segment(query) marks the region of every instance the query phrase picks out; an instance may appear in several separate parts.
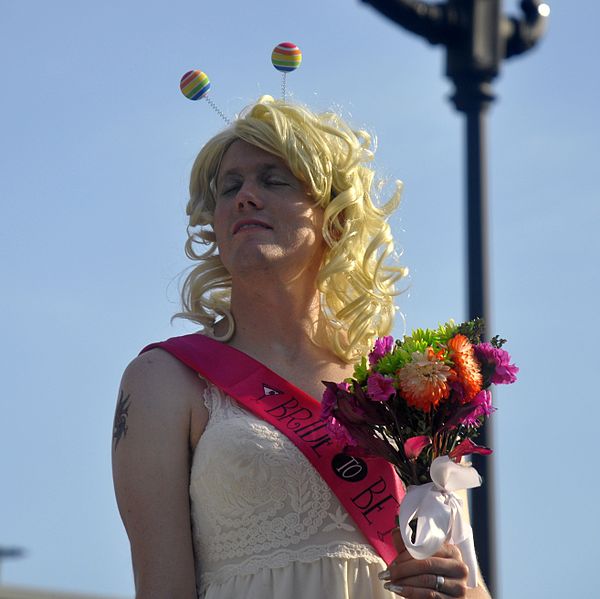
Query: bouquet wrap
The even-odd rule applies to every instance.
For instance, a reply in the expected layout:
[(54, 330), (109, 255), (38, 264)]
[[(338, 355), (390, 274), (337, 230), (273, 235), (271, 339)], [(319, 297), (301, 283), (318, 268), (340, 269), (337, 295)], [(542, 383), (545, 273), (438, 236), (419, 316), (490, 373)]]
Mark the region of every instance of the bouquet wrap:
[[(447, 456), (442, 456), (433, 460), (430, 470), (432, 482), (419, 485), (409, 485), (399, 511), (399, 527), (406, 549), (416, 559), (424, 559), (433, 555), (447, 542), (457, 545), (469, 570), (467, 585), (471, 587), (477, 586), (477, 565), (473, 540), (472, 528), (463, 516), (462, 501), (454, 492), (481, 486), (481, 478), (473, 467), (456, 464)], [(416, 529), (414, 536), (410, 523), (416, 519)]]

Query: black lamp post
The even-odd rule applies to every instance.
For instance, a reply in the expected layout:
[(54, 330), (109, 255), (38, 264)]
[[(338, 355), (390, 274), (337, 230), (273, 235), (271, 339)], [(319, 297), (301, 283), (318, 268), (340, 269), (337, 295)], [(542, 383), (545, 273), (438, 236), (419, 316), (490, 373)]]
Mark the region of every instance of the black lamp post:
[[(492, 80), (498, 75), (502, 60), (521, 54), (533, 47), (544, 33), (550, 11), (548, 5), (537, 0), (521, 0), (522, 17), (507, 17), (502, 14), (501, 0), (448, 0), (444, 3), (430, 3), (419, 0), (362, 0), (406, 29), (423, 37), (433, 44), (443, 44), (447, 49), (446, 73), (456, 87), (451, 98), (457, 110), (466, 114), (467, 167), (466, 172), (467, 207), (468, 290), (468, 319), (482, 317), (489, 324), (488, 246), (487, 225), (487, 178), (485, 148), (485, 114), (494, 97), (491, 86)], [(473, 455), (473, 463), (485, 480), (484, 486), (474, 491), (471, 496), (474, 536), (482, 572), (493, 596), (496, 591), (496, 576), (494, 554), (495, 536), (493, 479), (490, 460)], [(480, 437), (481, 445), (491, 445), (491, 431), (485, 426)]]
[(22, 548), (16, 547), (4, 547), (0, 546), (0, 574), (1, 572), (1, 567), (3, 560), (13, 558), (19, 558), (24, 556), (25, 552)]

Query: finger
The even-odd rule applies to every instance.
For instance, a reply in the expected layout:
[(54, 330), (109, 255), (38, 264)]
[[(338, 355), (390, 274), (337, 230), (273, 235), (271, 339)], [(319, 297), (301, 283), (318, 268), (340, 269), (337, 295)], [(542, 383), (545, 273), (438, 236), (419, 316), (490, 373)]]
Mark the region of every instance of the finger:
[(454, 544), (448, 543), (444, 543), (440, 548), (434, 555), (436, 557), (444, 557), (457, 559), (462, 561), (462, 555), (459, 548)]
[(398, 595), (404, 599), (456, 599), (456, 598), (441, 592), (432, 591), (431, 589), (423, 589), (407, 586), (403, 586), (391, 583), (386, 583), (390, 586), (384, 585), (386, 589)]
[(401, 581), (412, 576), (433, 575), (440, 575), (446, 578), (466, 581), (468, 574), (468, 569), (462, 560), (453, 558), (431, 557), (422, 560), (412, 559), (403, 561), (399, 560), (392, 562), (388, 568), (391, 581)]
[(404, 593), (404, 587), (395, 583), (387, 582), (383, 585), (385, 589), (394, 593), (400, 597), (402, 599), (408, 599), (404, 596), (403, 591)]
[[(394, 561), (401, 562), (413, 559), (412, 557), (406, 548), (401, 532), (399, 528), (392, 529), (392, 538), (394, 546), (398, 554), (398, 558)], [(445, 557), (459, 559), (457, 560), (462, 560), (462, 555), (456, 545), (449, 543), (444, 543), (434, 555), (436, 557)]]
[(392, 532), (392, 538), (394, 546), (398, 554), (394, 562), (400, 563), (414, 559), (410, 554), (406, 548), (399, 528), (395, 528)]
[(462, 598), (466, 596), (467, 587), (466, 580), (460, 579), (453, 579), (431, 574), (423, 575), (405, 578), (400, 581), (389, 581), (403, 589), (402, 594), (408, 593), (407, 598), (412, 596), (413, 593), (416, 593), (416, 589), (426, 592), (428, 598), (433, 592), (454, 598)]

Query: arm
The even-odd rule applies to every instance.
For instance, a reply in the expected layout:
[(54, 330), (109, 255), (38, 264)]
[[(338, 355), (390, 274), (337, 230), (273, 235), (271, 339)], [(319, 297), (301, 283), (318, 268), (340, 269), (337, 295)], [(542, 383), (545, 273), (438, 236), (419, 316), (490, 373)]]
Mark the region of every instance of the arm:
[[(449, 598), (474, 599), (492, 599), (486, 587), (479, 570), (477, 574), (477, 586), (471, 589), (466, 586), (468, 570), (462, 559), (460, 551), (454, 544), (444, 544), (438, 553), (428, 559), (416, 560), (408, 552), (404, 546), (401, 534), (399, 529), (394, 529), (393, 535), (394, 544), (398, 553), (397, 557), (388, 568), (386, 578), (388, 588), (406, 599), (445, 599)], [(468, 503), (466, 491), (456, 493), (462, 499), (464, 516), (469, 523)], [(435, 592), (436, 580), (437, 576), (444, 576), (444, 582), (439, 591)]]
[(205, 385), (194, 373), (167, 353), (159, 349), (154, 349), (136, 358), (128, 367), (123, 375), (115, 417), (112, 447), (114, 485), (120, 513), (130, 541), (137, 599), (173, 597), (196, 599), (196, 584), (189, 502), (190, 440), (198, 434), (197, 422), (205, 423), (208, 416), (201, 400)]

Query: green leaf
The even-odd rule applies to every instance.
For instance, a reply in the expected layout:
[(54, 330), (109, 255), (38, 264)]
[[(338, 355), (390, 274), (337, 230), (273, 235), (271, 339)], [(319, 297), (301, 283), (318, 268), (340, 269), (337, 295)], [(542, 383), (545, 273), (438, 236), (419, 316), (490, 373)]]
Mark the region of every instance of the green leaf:
[(495, 335), (490, 341), (491, 345), (495, 348), (500, 348), (508, 341), (505, 339), (503, 339), (498, 336), (500, 335)]
[(463, 334), (468, 338), (471, 343), (475, 344), (480, 343), (483, 336), (484, 331), (485, 327), (485, 321), (481, 318), (477, 318), (463, 323), (457, 328), (457, 333)]
[(353, 376), (360, 385), (364, 385), (367, 380), (368, 372), (367, 357), (363, 356), (360, 362), (355, 365), (354, 369)]

